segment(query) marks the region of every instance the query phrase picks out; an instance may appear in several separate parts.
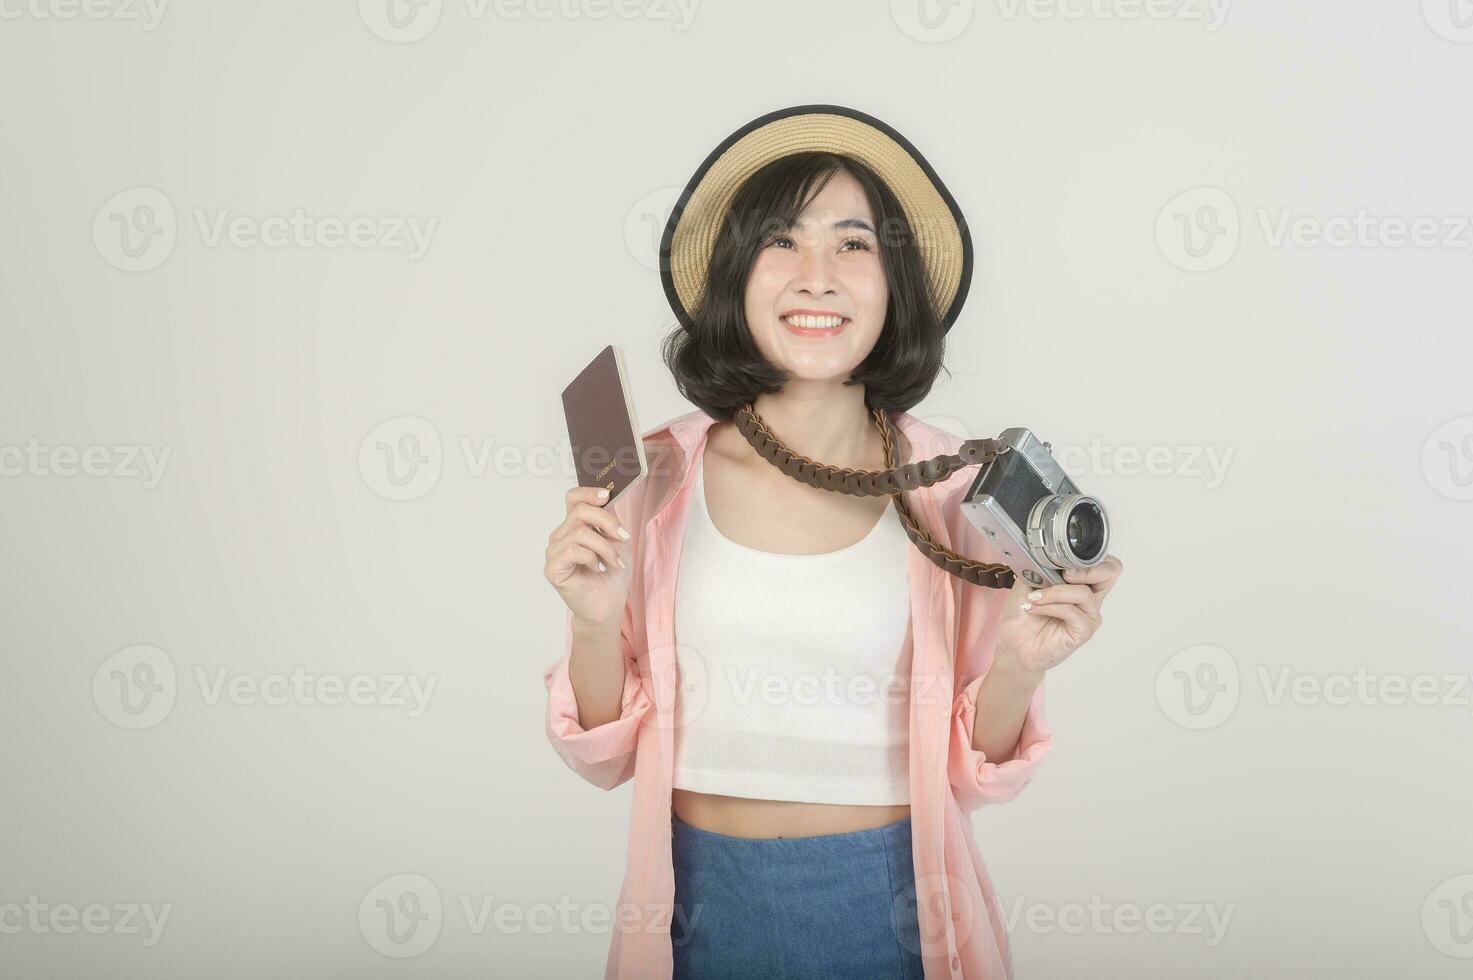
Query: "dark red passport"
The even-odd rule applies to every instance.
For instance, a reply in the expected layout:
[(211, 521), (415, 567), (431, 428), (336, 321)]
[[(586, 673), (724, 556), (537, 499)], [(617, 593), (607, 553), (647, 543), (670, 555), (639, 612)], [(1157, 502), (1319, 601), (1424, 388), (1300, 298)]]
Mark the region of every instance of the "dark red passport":
[(647, 463), (641, 430), (637, 422), (621, 348), (609, 344), (588, 364), (561, 393), (576, 474), (580, 486), (602, 486), (610, 491), (606, 507), (647, 474)]

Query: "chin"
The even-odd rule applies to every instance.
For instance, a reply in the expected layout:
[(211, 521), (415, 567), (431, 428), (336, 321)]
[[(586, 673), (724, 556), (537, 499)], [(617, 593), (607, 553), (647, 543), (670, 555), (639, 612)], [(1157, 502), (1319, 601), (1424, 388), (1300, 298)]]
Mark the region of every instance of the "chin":
[(841, 382), (846, 381), (862, 361), (847, 358), (841, 361), (829, 360), (817, 361), (806, 359), (783, 358), (774, 362), (794, 380), (813, 381), (832, 381)]

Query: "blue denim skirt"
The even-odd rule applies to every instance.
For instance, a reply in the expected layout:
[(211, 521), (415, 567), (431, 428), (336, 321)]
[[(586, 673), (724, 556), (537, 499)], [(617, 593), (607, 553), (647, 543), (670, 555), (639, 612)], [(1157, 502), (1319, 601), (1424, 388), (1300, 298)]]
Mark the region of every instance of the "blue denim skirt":
[(672, 813), (672, 853), (675, 888), (675, 913), (670, 927), (675, 980), (823, 980), (830, 978), (878, 980), (923, 980), (909, 817), (876, 829), (828, 835), (769, 839), (735, 837), (695, 828)]

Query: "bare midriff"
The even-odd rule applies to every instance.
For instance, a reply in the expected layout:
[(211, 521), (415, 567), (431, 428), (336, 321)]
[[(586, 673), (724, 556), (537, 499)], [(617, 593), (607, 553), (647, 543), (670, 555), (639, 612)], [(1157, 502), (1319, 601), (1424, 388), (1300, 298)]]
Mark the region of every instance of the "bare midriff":
[(909, 805), (849, 805), (812, 803), (736, 797), (673, 789), (672, 809), (681, 820), (700, 829), (735, 837), (758, 838), (802, 837), (853, 832), (878, 828), (903, 819), (909, 815)]

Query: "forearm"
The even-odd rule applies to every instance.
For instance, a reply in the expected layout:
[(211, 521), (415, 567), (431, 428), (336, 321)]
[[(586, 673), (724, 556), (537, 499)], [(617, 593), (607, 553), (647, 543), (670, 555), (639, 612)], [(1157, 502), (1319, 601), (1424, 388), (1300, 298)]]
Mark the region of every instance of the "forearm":
[(989, 761), (1000, 764), (1012, 759), (1032, 699), (1043, 678), (1043, 672), (1024, 669), (1009, 658), (998, 658), (978, 687), (972, 735), (972, 748), (984, 753)]
[(572, 629), (572, 647), (568, 667), (568, 674), (578, 706), (578, 724), (587, 730), (618, 719), (622, 709), (622, 695), (626, 668), (618, 622), (611, 627), (585, 625), (574, 622)]

